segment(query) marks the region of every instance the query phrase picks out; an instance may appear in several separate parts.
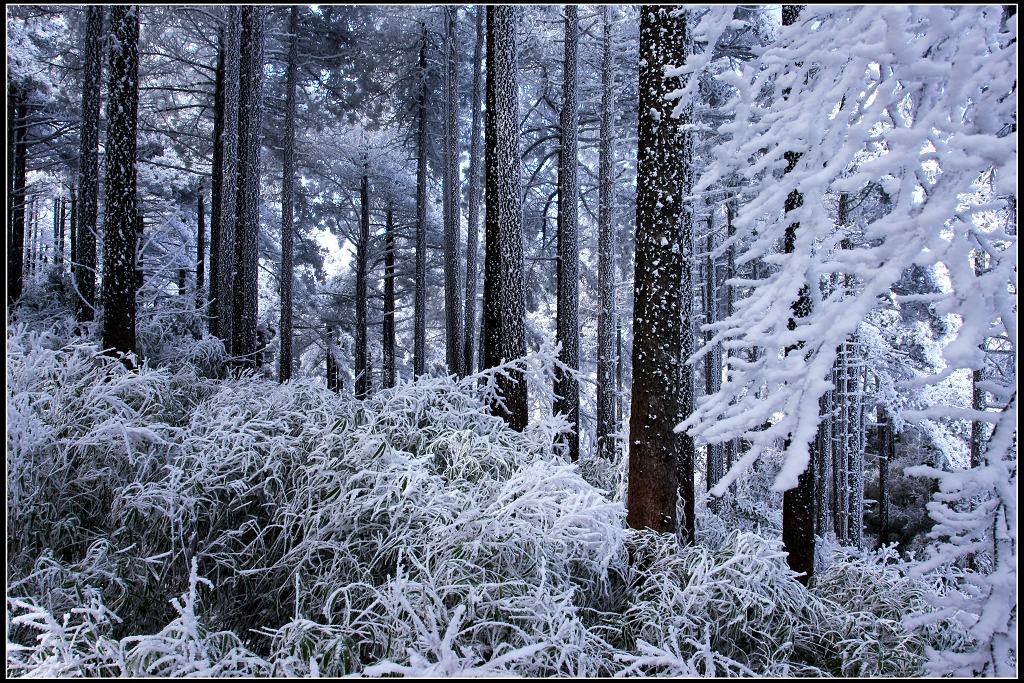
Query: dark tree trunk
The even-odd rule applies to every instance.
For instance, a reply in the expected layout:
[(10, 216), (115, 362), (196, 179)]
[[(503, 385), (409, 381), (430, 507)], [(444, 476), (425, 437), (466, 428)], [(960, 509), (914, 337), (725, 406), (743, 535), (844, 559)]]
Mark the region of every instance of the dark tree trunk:
[(25, 248), (26, 180), (27, 145), (27, 99), (23, 90), (12, 85), (9, 89), (9, 109), (13, 107), (14, 115), (9, 121), (8, 131), (9, 135), (8, 144), (13, 148), (13, 152), (9, 149), (9, 158), (13, 157), (13, 171), (11, 179), (10, 212), (7, 247), (8, 289), (8, 303), (14, 303), (23, 294), (25, 265), (24, 252)]
[(75, 283), (75, 269), (77, 261), (77, 223), (78, 205), (77, 192), (76, 188), (72, 188), (70, 204), (71, 205), (69, 222), (70, 244), (69, 259), (70, 257), (69, 271), (72, 281), (73, 287), (78, 287)]
[(369, 381), (367, 366), (367, 273), (369, 238), (369, 187), (367, 161), (364, 155), (363, 170), (360, 185), (360, 221), (359, 236), (356, 246), (356, 322), (355, 374), (354, 391), (357, 399), (364, 399), (368, 396)]
[(879, 512), (879, 547), (890, 544), (889, 491), (889, 465), (895, 460), (895, 444), (896, 436), (892, 419), (885, 407), (880, 405), (878, 408), (880, 427), (879, 474), (878, 508)]
[(259, 367), (262, 355), (257, 353), (259, 205), (262, 91), (264, 67), (264, 8), (246, 5), (242, 10), (238, 151), (237, 220), (235, 230), (235, 255), (237, 278), (234, 290), (234, 310), (232, 352), (241, 367)]
[(137, 253), (135, 261), (135, 283), (136, 303), (139, 304), (139, 297), (144, 284), (144, 216), (141, 209), (137, 209), (135, 225), (136, 229), (136, 237)]
[[(726, 320), (733, 315), (735, 300), (735, 290), (733, 285), (727, 283), (736, 275), (735, 252), (735, 244), (730, 241), (735, 235), (734, 219), (735, 215), (735, 199), (731, 196), (725, 203), (727, 226), (727, 236), (730, 240), (726, 255), (726, 269), (725, 280), (726, 284), (725, 315)], [(737, 439), (731, 439), (725, 443), (725, 470), (730, 471), (738, 454), (739, 444)], [(727, 349), (727, 359), (732, 357), (733, 353), (732, 349)], [(730, 491), (735, 490), (735, 483), (730, 487)]]
[[(80, 196), (76, 223), (77, 247), (75, 274), (78, 294), (77, 319), (83, 322), (93, 320), (96, 306), (97, 221), (98, 211), (98, 153), (101, 88), (103, 25), (103, 7), (94, 5), (88, 7), (87, 11), (81, 113), (81, 125), (78, 187)], [(108, 99), (113, 94), (108, 89)]]
[(459, 271), (460, 266), (459, 153), (458, 95), (457, 7), (451, 4), (444, 8), (446, 30), (445, 53), (445, 116), (443, 192), (444, 258), (446, 341), (446, 362), (448, 370), (460, 377), (465, 376), (462, 328), (463, 315)]
[(222, 219), (223, 153), (222, 143), (225, 109), (224, 99), (225, 91), (225, 32), (222, 27), (219, 32), (214, 105), (214, 115), (210, 210), (211, 214), (210, 237), (209, 307), (207, 312), (209, 331), (213, 336), (222, 336), (218, 315), (220, 304), (219, 276), (220, 258), (224, 248), (222, 244)]
[(205, 278), (206, 240), (205, 210), (202, 190), (198, 193), (197, 208), (197, 246), (195, 286), (196, 290), (196, 308), (200, 311), (204, 310), (206, 302)]
[[(718, 292), (716, 266), (712, 253), (714, 247), (713, 214), (708, 216), (707, 225), (708, 231), (705, 247), (706, 252), (704, 268), (704, 322), (710, 324), (718, 321)], [(721, 387), (722, 361), (720, 346), (714, 345), (705, 356), (705, 395), (711, 395), (717, 393)], [(723, 446), (719, 443), (709, 443), (706, 448), (706, 485), (708, 492), (717, 484), (724, 474)], [(711, 497), (709, 504), (713, 511), (718, 512), (720, 505), (720, 497)], [(704, 344), (712, 345), (713, 332), (709, 330), (704, 333)]]
[(613, 154), (611, 21), (610, 9), (607, 5), (603, 8), (602, 87), (599, 157), (598, 202), (598, 278), (599, 300), (597, 340), (598, 345), (597, 374), (597, 418), (596, 435), (598, 455), (611, 460), (615, 453), (614, 433), (617, 429), (615, 413), (615, 390), (613, 384), (613, 368), (615, 361), (614, 334), (615, 320), (615, 288), (614, 257), (612, 245), (613, 195)]
[(472, 114), (468, 188), (467, 193), (468, 214), (467, 237), (464, 337), (463, 348), (465, 373), (473, 372), (474, 364), (476, 309), (478, 270), (477, 260), (480, 204), (481, 143), (480, 138), (482, 121), (481, 110), (482, 89), (481, 76), (482, 55), (484, 40), (484, 8), (479, 5), (476, 9), (476, 38), (474, 52), (471, 107)]
[[(137, 271), (139, 214), (136, 193), (137, 112), (138, 108), (138, 47), (139, 27), (138, 6), (112, 6), (111, 11), (107, 120), (108, 124), (105, 161), (105, 199), (102, 300), (103, 306), (102, 346), (116, 354), (134, 352), (136, 340), (136, 294), (139, 285)], [(80, 240), (89, 230), (87, 221), (83, 221), (84, 228), (80, 233)], [(88, 184), (83, 177), (83, 187)]]
[(220, 140), (221, 152), (220, 218), (219, 251), (217, 279), (218, 299), (215, 307), (219, 337), (224, 341), (228, 355), (236, 354), (234, 347), (234, 313), (237, 272), (236, 261), (236, 233), (238, 213), (239, 161), (240, 52), (241, 48), (241, 7), (231, 6), (227, 10), (227, 23), (224, 34), (224, 68), (223, 117)]
[[(484, 301), (485, 328), (484, 351), (486, 367), (493, 367), (522, 357), (526, 353), (524, 270), (522, 223), (521, 172), (515, 9), (515, 6), (487, 6), (487, 62), (485, 138), (485, 181), (486, 225)], [(527, 385), (522, 372), (516, 371), (497, 379), (497, 391), (505, 406), (496, 403), (491, 409), (515, 429), (524, 430), (528, 421)]]
[(289, 27), (290, 34), (286, 83), (286, 106), (283, 159), (281, 251), (280, 288), (280, 339), (279, 382), (286, 382), (292, 377), (293, 324), (293, 280), (294, 274), (293, 251), (293, 235), (294, 225), (293, 208), (295, 165), (295, 130), (298, 53), (299, 7), (293, 5), (290, 12)]
[(65, 245), (67, 225), (67, 198), (63, 197), (60, 200), (60, 209), (59, 226), (57, 238), (58, 252), (57, 251), (58, 262), (62, 273), (65, 260)]
[(616, 380), (615, 403), (615, 428), (616, 432), (620, 432), (622, 428), (624, 417), (624, 385), (623, 378), (624, 374), (623, 363), (623, 351), (622, 328), (621, 317), (616, 317), (616, 345), (615, 364)]
[[(806, 585), (813, 574), (815, 541), (814, 530), (815, 517), (814, 510), (814, 498), (815, 448), (811, 443), (810, 452), (810, 461), (803, 473), (799, 476), (797, 486), (784, 492), (783, 509), (783, 545), (788, 554), (788, 564), (793, 571), (803, 573), (799, 581)], [(796, 328), (798, 319), (809, 316), (811, 303), (809, 287), (805, 282), (793, 307), (793, 317), (789, 318), (788, 327), (791, 331)], [(794, 253), (799, 223), (795, 222), (787, 226), (784, 249), (786, 254)], [(787, 5), (783, 7), (783, 25), (794, 25), (803, 6)], [(794, 189), (786, 199), (785, 210), (788, 214), (803, 205), (803, 195)], [(787, 167), (785, 173), (792, 172), (802, 155), (797, 152), (786, 152)], [(800, 348), (792, 347), (786, 353)]]
[(336, 393), (340, 393), (340, 387), (338, 365), (335, 355), (334, 332), (332, 326), (327, 326), (326, 353), (326, 376), (328, 389)]
[(385, 260), (384, 293), (383, 328), (382, 336), (383, 346), (383, 388), (390, 388), (395, 386), (397, 380), (395, 358), (396, 335), (395, 330), (395, 243), (393, 217), (393, 204), (389, 200), (387, 207), (385, 229)]
[(414, 378), (425, 373), (426, 337), (426, 252), (427, 210), (427, 102), (428, 95), (427, 70), (427, 28), (423, 24), (419, 57), (419, 75), (421, 79), (421, 86), (418, 104), (416, 218), (414, 329)]
[[(559, 157), (558, 190), (557, 299), (556, 336), (561, 345), (560, 360), (570, 369), (579, 370), (579, 322), (578, 318), (579, 292), (578, 197), (578, 153), (577, 148), (578, 126), (577, 70), (578, 34), (577, 8), (573, 5), (566, 5), (564, 26), (563, 99), (560, 121), (561, 131), (561, 147)], [(571, 461), (577, 461), (579, 457), (579, 386), (576, 376), (556, 369), (554, 412), (564, 414), (573, 431), (563, 436)]]
[(627, 523), (633, 528), (672, 533), (677, 531), (677, 497), (681, 498), (683, 518), (678, 529), (682, 543), (692, 542), (695, 536), (694, 503), (694, 446), (691, 436), (675, 433), (674, 427), (692, 412), (694, 396), (693, 368), (683, 363), (692, 352), (692, 276), (690, 264), (693, 255), (692, 218), (682, 202), (692, 189), (692, 137), (684, 128), (690, 122), (688, 113), (672, 119), (673, 104), (664, 97), (675, 88), (663, 77), (666, 66), (685, 64), (689, 50), (688, 12), (673, 12), (681, 7), (645, 5), (641, 8), (638, 141), (637, 216), (634, 311), (633, 378), (631, 410)]

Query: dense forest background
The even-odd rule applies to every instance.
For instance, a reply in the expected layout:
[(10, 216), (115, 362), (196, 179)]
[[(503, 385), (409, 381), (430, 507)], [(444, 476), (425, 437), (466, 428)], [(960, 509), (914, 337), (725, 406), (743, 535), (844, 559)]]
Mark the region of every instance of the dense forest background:
[(1016, 181), (1016, 6), (16, 6), (8, 7), (7, 458), (7, 672), (12, 675), (897, 675), (1012, 675), (1016, 668)]

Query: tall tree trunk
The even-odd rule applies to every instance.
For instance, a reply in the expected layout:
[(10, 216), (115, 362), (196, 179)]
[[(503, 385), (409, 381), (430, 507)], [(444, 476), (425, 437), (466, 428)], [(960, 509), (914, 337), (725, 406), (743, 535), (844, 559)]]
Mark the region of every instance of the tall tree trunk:
[(615, 361), (614, 333), (615, 323), (615, 288), (614, 257), (612, 245), (613, 195), (613, 139), (612, 98), (611, 9), (607, 5), (603, 7), (603, 32), (601, 73), (602, 91), (599, 141), (598, 216), (598, 282), (599, 298), (597, 344), (597, 416), (596, 435), (598, 455), (611, 460), (615, 453), (614, 434), (617, 430), (615, 412), (615, 393), (612, 374)]
[[(138, 215), (136, 169), (138, 93), (138, 47), (139, 27), (138, 6), (112, 6), (110, 28), (112, 38), (110, 44), (107, 116), (108, 126), (105, 161), (105, 199), (102, 297), (103, 305), (102, 346), (116, 353), (128, 353), (134, 351), (136, 339), (136, 310), (138, 238)], [(80, 239), (88, 232), (88, 221), (84, 221)], [(82, 177), (83, 188), (89, 183)]]
[[(706, 254), (704, 268), (704, 302), (705, 324), (718, 322), (718, 291), (716, 265), (712, 252), (714, 248), (713, 213), (707, 219)], [(711, 395), (717, 393), (721, 387), (722, 364), (721, 347), (715, 344), (705, 356), (705, 395)], [(719, 443), (708, 443), (706, 458), (706, 485), (709, 492), (724, 475), (723, 445)], [(714, 333), (708, 329), (704, 336), (705, 344), (711, 345)], [(711, 508), (717, 512), (719, 508), (720, 498), (715, 498), (710, 501)]]
[[(734, 220), (736, 212), (735, 198), (730, 196), (725, 203), (727, 226), (727, 236), (730, 241), (726, 253), (726, 264), (725, 285), (726, 289), (725, 310), (725, 318), (729, 319), (733, 315), (735, 303), (735, 288), (729, 281), (736, 276), (735, 245), (732, 241), (735, 235), (735, 227)], [(739, 452), (739, 440), (734, 438), (725, 443), (725, 470), (730, 471)], [(726, 350), (726, 359), (732, 358), (733, 352), (731, 348)], [(730, 487), (730, 491), (735, 490), (735, 483)]]
[(144, 217), (141, 208), (137, 208), (135, 221), (137, 253), (135, 260), (135, 289), (137, 306), (139, 296), (144, 284)]
[(340, 392), (339, 374), (335, 354), (334, 334), (333, 327), (327, 325), (326, 352), (326, 377), (328, 389), (336, 393)]
[(878, 405), (880, 428), (879, 473), (878, 507), (879, 513), (879, 547), (890, 544), (889, 487), (889, 465), (895, 460), (895, 445), (896, 435), (892, 419), (884, 405)]
[(367, 272), (369, 238), (369, 199), (368, 162), (364, 152), (363, 171), (360, 184), (360, 223), (359, 236), (356, 246), (356, 285), (355, 376), (354, 391), (357, 399), (363, 399), (368, 395), (369, 381), (367, 366)]
[(257, 353), (259, 205), (262, 94), (264, 66), (264, 8), (246, 5), (242, 10), (241, 54), (239, 83), (240, 87), (238, 122), (238, 173), (235, 265), (237, 274), (234, 296), (232, 335), (232, 352), (239, 360), (240, 367), (256, 367), (260, 366), (261, 354)]
[(65, 245), (67, 225), (67, 216), (68, 202), (66, 197), (61, 197), (60, 202), (60, 207), (59, 228), (57, 237), (58, 251), (58, 261), (62, 273), (65, 260)]
[(383, 331), (382, 335), (383, 347), (383, 385), (385, 389), (394, 387), (397, 379), (395, 359), (396, 336), (395, 331), (395, 242), (393, 218), (393, 203), (389, 200), (387, 206), (385, 228), (385, 264), (384, 289)]
[(27, 121), (28, 117), (27, 96), (21, 88), (11, 85), (9, 89), (9, 115), (12, 107), (15, 115), (9, 120), (9, 146), (13, 148), (13, 153), (9, 148), (9, 159), (13, 157), (13, 172), (11, 177), (10, 214), (7, 248), (8, 290), (8, 303), (14, 303), (23, 294), (25, 263), (24, 253), (25, 243), (27, 137)]
[(205, 210), (202, 190), (198, 192), (197, 207), (197, 241), (196, 274), (195, 283), (196, 309), (200, 311), (204, 310), (206, 303), (205, 262), (206, 258), (206, 231)]
[[(858, 548), (863, 549), (864, 509), (864, 486), (866, 435), (866, 395), (867, 369), (863, 361), (859, 359), (857, 377), (858, 389), (856, 397), (855, 449), (852, 469), (854, 473), (853, 492), (854, 497), (852, 512), (851, 538)], [(858, 359), (862, 358), (858, 342)]]
[[(559, 360), (569, 368), (579, 370), (579, 322), (578, 317), (579, 291), (578, 198), (578, 113), (577, 80), (578, 24), (576, 5), (566, 5), (564, 25), (563, 98), (560, 120), (561, 134), (558, 180), (557, 308), (556, 335), (561, 347)], [(556, 369), (554, 412), (565, 415), (573, 431), (562, 437), (572, 461), (579, 459), (579, 386), (576, 376)]]
[(465, 375), (462, 328), (463, 315), (459, 274), (460, 262), (459, 157), (457, 6), (449, 5), (444, 8), (446, 22), (445, 61), (445, 116), (443, 192), (444, 260), (446, 343), (446, 359), (448, 370), (461, 377)]
[[(695, 540), (694, 500), (694, 447), (692, 437), (674, 432), (674, 427), (692, 412), (694, 397), (693, 367), (683, 362), (692, 352), (693, 339), (689, 329), (692, 316), (693, 283), (690, 263), (693, 256), (692, 217), (682, 201), (691, 193), (693, 140), (686, 127), (691, 120), (687, 111), (677, 119), (672, 117), (673, 104), (665, 97), (673, 89), (664, 77), (665, 67), (684, 65), (690, 49), (689, 12), (680, 7), (647, 5), (641, 7), (637, 187), (637, 220), (635, 270), (633, 367), (630, 439), (627, 524), (636, 529), (648, 528), (661, 532), (678, 532), (683, 543)], [(677, 525), (677, 498), (681, 498), (683, 518)]]
[(822, 396), (819, 402), (819, 412), (822, 417), (818, 427), (814, 452), (817, 456), (815, 478), (815, 533), (819, 536), (825, 536), (832, 530), (832, 516), (834, 508), (832, 502), (834, 498), (833, 487), (832, 420), (834, 396), (833, 391), (829, 391)]
[(280, 334), (279, 381), (283, 383), (292, 377), (293, 325), (293, 280), (294, 276), (293, 245), (294, 218), (293, 213), (295, 164), (295, 128), (298, 55), (299, 6), (293, 5), (290, 12), (289, 29), (290, 34), (286, 83), (286, 105), (283, 158), (281, 252), (280, 285)]
[[(804, 471), (798, 478), (797, 486), (784, 492), (783, 499), (783, 545), (787, 553), (787, 561), (793, 571), (803, 573), (799, 580), (806, 585), (813, 574), (815, 538), (814, 533), (814, 481), (815, 459), (813, 443), (810, 448), (810, 461)], [(805, 282), (793, 307), (793, 315), (788, 322), (789, 330), (796, 329), (798, 319), (809, 316), (811, 303), (809, 287)], [(790, 254), (794, 252), (799, 223), (794, 222), (786, 228), (784, 252)], [(783, 9), (783, 25), (793, 25), (803, 7), (796, 5), (785, 5)], [(803, 195), (794, 189), (786, 199), (785, 210), (788, 214), (803, 205)], [(786, 152), (787, 167), (785, 173), (792, 172), (802, 155), (797, 152)], [(785, 350), (789, 353), (799, 347)]]
[(475, 11), (476, 17), (476, 38), (474, 52), (471, 107), (472, 111), (469, 170), (467, 197), (468, 210), (467, 237), (465, 306), (463, 351), (465, 373), (472, 373), (474, 366), (474, 349), (476, 342), (474, 335), (476, 327), (476, 308), (478, 269), (477, 261), (480, 201), (481, 147), (480, 140), (482, 120), (481, 112), (482, 98), (481, 69), (484, 40), (484, 7), (478, 6)]
[(414, 325), (414, 378), (425, 374), (426, 341), (426, 252), (427, 210), (427, 116), (428, 81), (427, 76), (427, 31), (424, 23), (421, 27), (421, 41), (419, 55), (419, 74), (421, 82), (418, 104), (417, 143), (416, 233), (415, 260)]
[(238, 211), (239, 163), (239, 129), (241, 37), (241, 8), (237, 6), (228, 6), (224, 38), (223, 118), (219, 143), (221, 147), (220, 222), (219, 239), (220, 243), (217, 278), (218, 297), (215, 308), (219, 336), (224, 342), (229, 356), (237, 353), (234, 348), (234, 315), (236, 283), (236, 235)]
[(211, 215), (210, 234), (210, 264), (208, 294), (209, 306), (206, 313), (210, 333), (215, 336), (223, 337), (218, 315), (220, 305), (220, 258), (224, 248), (222, 244), (223, 168), (223, 147), (222, 142), (225, 111), (225, 49), (226, 41), (225, 30), (222, 26), (218, 33), (218, 55), (215, 86), (213, 140), (210, 211)]
[[(485, 327), (484, 350), (486, 367), (493, 367), (525, 356), (525, 306), (520, 144), (515, 6), (491, 6), (487, 7), (487, 61), (485, 143), (486, 180), (485, 184), (486, 226), (484, 302)], [(497, 391), (505, 405), (493, 405), (492, 410), (503, 417), (513, 429), (524, 430), (528, 421), (527, 383), (521, 370), (498, 378)]]
[(81, 123), (79, 169), (79, 201), (76, 230), (77, 236), (77, 254), (75, 270), (78, 295), (77, 310), (77, 319), (82, 322), (93, 320), (96, 306), (97, 223), (99, 186), (98, 173), (98, 154), (102, 64), (103, 19), (104, 7), (93, 5), (88, 7), (86, 17), (85, 55), (81, 107)]
[(625, 399), (623, 378), (624, 374), (622, 328), (621, 317), (617, 315), (615, 319), (616, 333), (616, 345), (615, 364), (616, 380), (615, 403), (615, 432), (621, 432), (624, 418), (624, 401)]
[(73, 287), (78, 288), (75, 279), (75, 271), (77, 260), (77, 220), (78, 208), (77, 189), (73, 187), (71, 191), (69, 228), (70, 238), (70, 250), (69, 255), (70, 259), (69, 270)]

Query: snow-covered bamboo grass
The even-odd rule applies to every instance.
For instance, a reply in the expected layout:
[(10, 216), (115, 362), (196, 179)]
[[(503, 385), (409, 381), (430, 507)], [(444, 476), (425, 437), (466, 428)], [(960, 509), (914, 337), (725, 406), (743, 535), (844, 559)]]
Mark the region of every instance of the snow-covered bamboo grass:
[[(564, 420), (536, 420), (527, 432), (516, 432), (487, 412), (496, 373), (512, 370), (508, 366), (465, 378), (423, 376), (361, 402), (327, 390), (319, 380), (297, 379), (281, 385), (251, 376), (219, 381), (184, 361), (174, 371), (143, 366), (133, 373), (57, 323), (42, 331), (20, 323), (8, 337), (9, 501), (8, 672), (15, 675), (433, 675), (530, 675), (870, 673), (914, 674), (929, 647), (946, 648), (965, 638), (951, 622), (910, 630), (891, 615), (931, 609), (917, 596), (935, 592), (926, 581), (909, 579), (901, 564), (864, 556), (834, 560), (810, 592), (791, 579), (778, 543), (753, 531), (715, 532), (694, 547), (682, 549), (670, 538), (626, 529), (622, 504), (590, 484), (554, 443)], [(520, 362), (541, 411), (557, 354), (548, 348)], [(872, 597), (857, 588), (867, 573), (874, 584)], [(718, 529), (710, 516), (699, 526)]]

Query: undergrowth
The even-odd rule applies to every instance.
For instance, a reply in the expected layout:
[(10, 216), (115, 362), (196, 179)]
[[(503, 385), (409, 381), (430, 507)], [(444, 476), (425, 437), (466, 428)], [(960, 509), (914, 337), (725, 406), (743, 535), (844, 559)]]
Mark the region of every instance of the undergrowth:
[(319, 380), (306, 378), (279, 385), (254, 376), (216, 380), (210, 370), (224, 351), (207, 337), (188, 345), (189, 324), (166, 343), (150, 343), (147, 361), (135, 372), (99, 352), (66, 318), (16, 320), (7, 333), (8, 517), (7, 672), (14, 676), (363, 675), (801, 675), (920, 675), (927, 648), (955, 649), (963, 634), (953, 622), (910, 630), (902, 617), (924, 610), (943, 584), (910, 577), (895, 554), (835, 550), (808, 590), (788, 570), (776, 528), (728, 529), (720, 517), (702, 511), (700, 543), (682, 548), (670, 537), (627, 529), (623, 504), (583, 478), (583, 470), (614, 483), (617, 464), (569, 464), (555, 445), (564, 422), (548, 417), (520, 434), (487, 412), (496, 373), (522, 369), (535, 391), (550, 385), (552, 358), (549, 352), (469, 378), (425, 377), (360, 401), (328, 391)]

